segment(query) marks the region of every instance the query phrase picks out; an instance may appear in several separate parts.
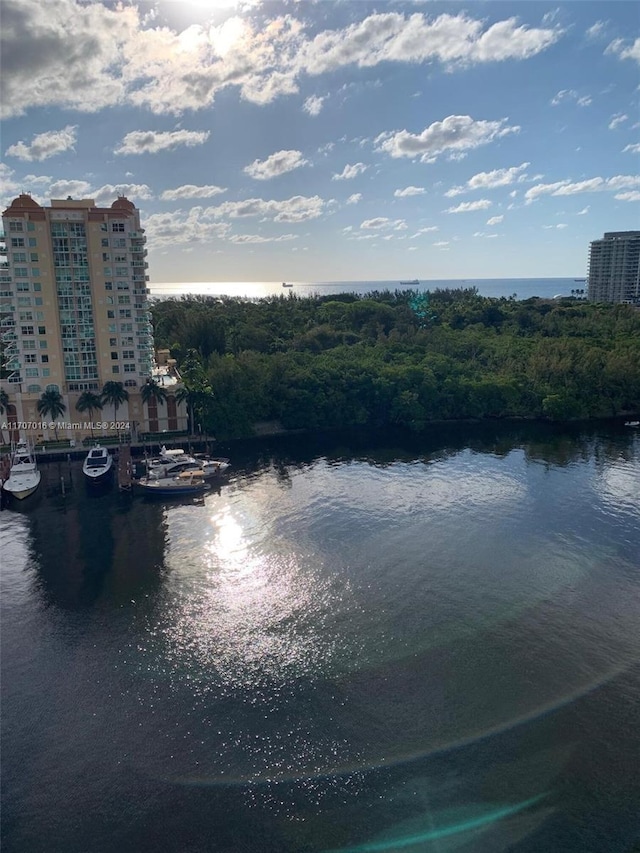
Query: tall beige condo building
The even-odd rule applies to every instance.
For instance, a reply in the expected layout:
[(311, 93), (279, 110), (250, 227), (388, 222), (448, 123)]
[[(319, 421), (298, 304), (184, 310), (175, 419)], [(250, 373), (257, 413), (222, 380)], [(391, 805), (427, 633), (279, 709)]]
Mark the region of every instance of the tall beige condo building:
[(588, 277), (588, 297), (590, 301), (632, 304), (640, 304), (640, 231), (624, 231), (622, 232), (606, 232), (602, 239), (594, 240), (590, 245)]
[[(26, 194), (19, 195), (3, 213), (4, 238), (1, 250), (7, 257), (1, 262), (0, 326), (3, 354), (2, 386), (9, 394), (10, 412), (20, 422), (33, 423), (43, 420), (36, 410), (39, 397), (47, 389), (61, 392), (67, 411), (59, 420), (70, 423), (88, 421), (88, 415), (78, 413), (74, 405), (84, 390), (100, 394), (107, 381), (122, 382), (130, 397), (116, 409), (118, 421), (129, 422), (133, 434), (186, 428), (186, 416), (177, 405), (174, 394), (178, 378), (169, 361), (160, 369), (155, 365), (153, 331), (148, 303), (146, 241), (139, 210), (125, 197), (120, 197), (109, 207), (97, 207), (94, 200), (52, 200), (49, 207), (42, 206)], [(143, 404), (139, 389), (154, 375), (170, 394), (166, 404)], [(102, 411), (93, 413), (93, 420), (114, 421), (114, 409), (107, 404)], [(37, 439), (43, 431), (35, 429), (32, 437)], [(73, 430), (62, 430), (62, 434), (70, 438)], [(73, 437), (87, 434), (79, 430)]]

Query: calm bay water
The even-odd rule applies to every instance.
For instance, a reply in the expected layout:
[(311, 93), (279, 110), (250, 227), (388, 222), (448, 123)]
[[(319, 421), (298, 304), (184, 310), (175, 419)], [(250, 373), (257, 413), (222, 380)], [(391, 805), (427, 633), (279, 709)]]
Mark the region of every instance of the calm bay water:
[(468, 851), (472, 853), (627, 853), (640, 835), (640, 727), (640, 436), (635, 429), (606, 426), (580, 430), (526, 425), (435, 430), (421, 437), (281, 439), (224, 449), (234, 462), (231, 481), (201, 501), (167, 504), (119, 495), (115, 490), (88, 495), (77, 464), (47, 464), (39, 499), (0, 513), (2, 601), (3, 852), (130, 853), (314, 853), (318, 851)]
[(559, 278), (522, 278), (518, 279), (471, 279), (421, 280), (418, 285), (401, 285), (399, 281), (374, 281), (290, 282), (293, 288), (283, 288), (282, 282), (187, 282), (150, 284), (152, 297), (165, 298), (194, 294), (213, 296), (229, 296), (259, 298), (269, 296), (294, 294), (298, 296), (327, 295), (344, 292), (364, 294), (376, 291), (403, 289), (432, 290), (439, 288), (461, 288), (476, 287), (482, 296), (507, 298), (515, 294), (519, 300), (537, 296), (543, 298), (552, 298), (559, 295), (570, 296), (573, 289), (586, 289), (585, 279)]

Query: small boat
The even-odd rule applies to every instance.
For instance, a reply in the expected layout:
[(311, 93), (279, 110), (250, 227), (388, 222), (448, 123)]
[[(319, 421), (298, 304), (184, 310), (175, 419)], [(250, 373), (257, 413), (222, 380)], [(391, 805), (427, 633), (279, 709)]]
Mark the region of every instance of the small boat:
[(402, 280), (398, 283), (402, 286), (418, 286), (420, 283), (418, 279), (414, 279), (412, 280)]
[(628, 427), (632, 427), (635, 428), (640, 427), (640, 421), (636, 420), (634, 421), (626, 421), (624, 425)]
[(11, 457), (11, 465), (8, 478), (3, 485), (4, 490), (19, 500), (26, 498), (35, 492), (40, 484), (42, 474), (38, 471), (35, 456), (26, 441), (19, 441), (16, 445)]
[(291, 283), (283, 282), (282, 285), (282, 287), (287, 288), (292, 288), (294, 285)]
[(139, 491), (146, 495), (164, 497), (176, 497), (184, 495), (195, 495), (200, 494), (210, 489), (210, 485), (206, 483), (202, 470), (184, 471), (175, 477), (148, 477), (138, 480), (134, 484)]
[(97, 444), (95, 447), (91, 448), (83, 463), (82, 469), (84, 474), (89, 482), (104, 482), (114, 469), (113, 466), (113, 459), (106, 448)]

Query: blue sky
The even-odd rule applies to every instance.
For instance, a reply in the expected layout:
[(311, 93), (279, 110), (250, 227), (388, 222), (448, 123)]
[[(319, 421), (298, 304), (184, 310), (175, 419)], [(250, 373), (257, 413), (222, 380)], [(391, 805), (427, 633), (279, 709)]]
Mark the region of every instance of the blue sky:
[(50, 198), (90, 197), (109, 205), (121, 190), (141, 208), (148, 238), (151, 282), (584, 276), (589, 242), (606, 231), (638, 228), (640, 192), (640, 17), (636, 2), (477, 2), (465, 3), (415, 2), (211, 0), (105, 3), (70, 0), (2, 0), (2, 203), (24, 190), (46, 204)]

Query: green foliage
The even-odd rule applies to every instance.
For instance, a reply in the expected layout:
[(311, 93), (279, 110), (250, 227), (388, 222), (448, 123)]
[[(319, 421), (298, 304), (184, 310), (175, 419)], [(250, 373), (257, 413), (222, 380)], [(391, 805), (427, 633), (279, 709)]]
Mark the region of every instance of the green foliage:
[(574, 300), (494, 299), (480, 296), (475, 288), (434, 291), (427, 296), (409, 291), (301, 297), (292, 294), (259, 300), (196, 297), (156, 303), (153, 307), (157, 345), (170, 347), (179, 360), (192, 425), (224, 439), (251, 434), (256, 421), (279, 420), (285, 428), (319, 429), (399, 424), (420, 431), (429, 421), (459, 418), (540, 417), (559, 420), (640, 412), (640, 312), (629, 306), (594, 304)]

